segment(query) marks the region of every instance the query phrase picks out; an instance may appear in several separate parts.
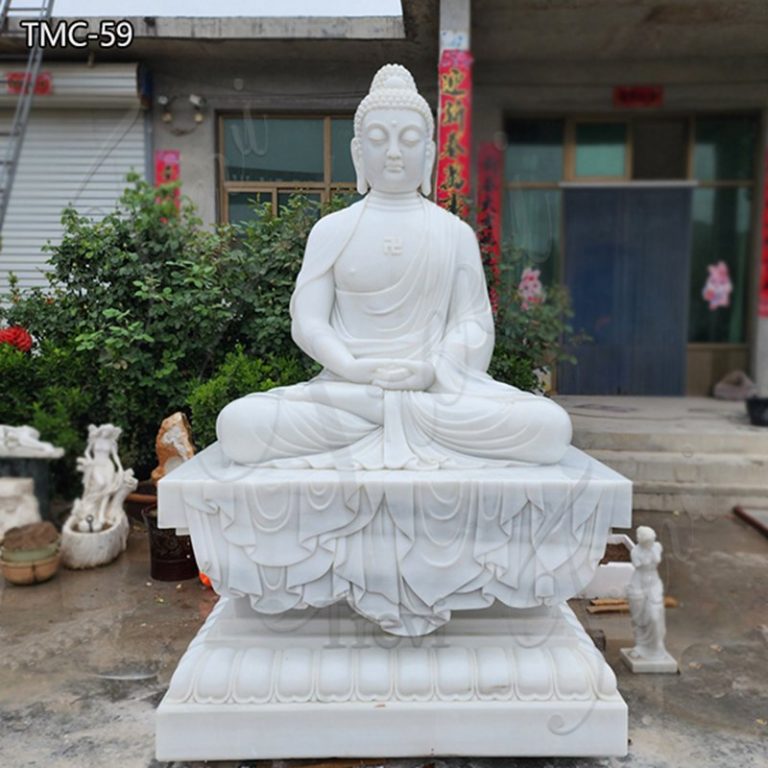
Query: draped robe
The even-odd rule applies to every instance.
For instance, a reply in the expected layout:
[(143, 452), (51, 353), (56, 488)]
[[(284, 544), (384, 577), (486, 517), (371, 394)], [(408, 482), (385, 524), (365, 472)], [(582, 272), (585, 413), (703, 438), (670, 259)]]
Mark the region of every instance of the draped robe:
[[(456, 217), (423, 199), (425, 230), (421, 248), (398, 281), (378, 291), (350, 291), (337, 286), (329, 325), (354, 357), (403, 358), (433, 363), (437, 379), (426, 391), (400, 391), (345, 381), (327, 368), (309, 382), (246, 396), (228, 405), (219, 416), (217, 427), (223, 453), (240, 464), (289, 468), (344, 469), (413, 469), (467, 468), (559, 462), (571, 441), (571, 425), (568, 415), (554, 402), (493, 380), (486, 372), (494, 347), (493, 319), (477, 242), (472, 229)], [(366, 199), (319, 221), (311, 233), (291, 303), (294, 339), (308, 354), (313, 346), (302, 330), (300, 309), (305, 288), (328, 273), (350, 242), (367, 208)]]

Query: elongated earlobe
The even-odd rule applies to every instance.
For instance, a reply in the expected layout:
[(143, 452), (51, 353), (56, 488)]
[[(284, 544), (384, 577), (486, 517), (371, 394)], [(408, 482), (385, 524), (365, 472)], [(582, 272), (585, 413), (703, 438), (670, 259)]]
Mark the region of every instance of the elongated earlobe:
[(434, 166), (436, 149), (434, 141), (430, 141), (426, 147), (424, 175), (422, 181), (420, 189), (425, 198), (429, 196), (431, 192), (431, 187), (432, 175)]
[(366, 194), (369, 189), (369, 185), (365, 177), (362, 158), (362, 152), (359, 139), (353, 138), (350, 146), (353, 163), (356, 175), (356, 188), (358, 193), (362, 196)]

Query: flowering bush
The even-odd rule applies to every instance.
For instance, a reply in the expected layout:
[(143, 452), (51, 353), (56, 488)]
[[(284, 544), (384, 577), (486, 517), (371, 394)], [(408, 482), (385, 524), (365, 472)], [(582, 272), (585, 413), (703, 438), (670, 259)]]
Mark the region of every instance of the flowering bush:
[(587, 340), (586, 335), (575, 332), (570, 322), (573, 314), (567, 289), (559, 285), (550, 286), (545, 290), (540, 278), (540, 270), (529, 266), (522, 267), (508, 252), (502, 263), (502, 278), (499, 283), (496, 317), (496, 345), (489, 372), (495, 378), (525, 390), (538, 389), (539, 381), (536, 372), (554, 368), (560, 362), (574, 363), (575, 359), (569, 350), (572, 346)]
[(545, 299), (545, 293), (540, 278), (540, 270), (527, 267), (523, 270), (517, 290), (517, 292), (521, 299), (521, 309), (528, 310), (531, 305), (542, 303)]
[(31, 336), (27, 330), (20, 326), (12, 326), (4, 329), (0, 329), (0, 344), (8, 344), (25, 353), (31, 352), (33, 341)]

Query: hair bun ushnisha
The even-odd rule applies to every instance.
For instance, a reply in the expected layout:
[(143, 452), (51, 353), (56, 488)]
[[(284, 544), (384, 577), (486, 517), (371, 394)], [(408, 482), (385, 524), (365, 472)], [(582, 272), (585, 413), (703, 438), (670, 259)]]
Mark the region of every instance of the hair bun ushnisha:
[(409, 71), (403, 66), (398, 64), (386, 64), (380, 68), (373, 78), (368, 92), (371, 93), (382, 88), (398, 88), (417, 92), (417, 88), (413, 77)]
[(380, 68), (372, 80), (368, 95), (360, 103), (355, 113), (354, 124), (354, 130), (357, 137), (361, 135), (363, 119), (367, 113), (373, 109), (382, 108), (396, 109), (401, 108), (413, 109), (423, 116), (426, 124), (428, 136), (432, 136), (434, 129), (434, 120), (429, 106), (426, 101), (418, 92), (414, 78), (404, 66), (397, 64), (386, 64)]

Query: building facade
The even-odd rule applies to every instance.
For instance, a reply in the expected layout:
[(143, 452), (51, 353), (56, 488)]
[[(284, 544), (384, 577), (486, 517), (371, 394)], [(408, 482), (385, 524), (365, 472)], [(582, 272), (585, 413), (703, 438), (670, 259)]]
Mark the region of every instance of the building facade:
[[(766, 139), (768, 96), (768, 8), (761, 1), (695, 3), (665, 0), (616, 3), (611, 0), (512, 4), (497, 0), (415, 0), (403, 3), (402, 16), (328, 19), (133, 19), (136, 41), (124, 51), (51, 51), (43, 61), (58, 94), (76, 71), (81, 94), (63, 106), (41, 96), (36, 100), (0, 256), (0, 280), (12, 269), (28, 284), (39, 280), (44, 257), (33, 252), (43, 236), (56, 237), (55, 225), (33, 226), (70, 201), (93, 212), (117, 196), (120, 177), (132, 167), (153, 178), (178, 178), (206, 222), (240, 221), (256, 214), (255, 203), (271, 202), (276, 208), (297, 189), (320, 201), (336, 193), (353, 194), (354, 177), (348, 153), (352, 112), (380, 64), (396, 60), (409, 68), (437, 112), (440, 62), (445, 51), (460, 50), (471, 57), (471, 177), (476, 192), (478, 159), (485, 147), (495, 147), (500, 194), (503, 275), (512, 286), (526, 266), (539, 271), (543, 281), (564, 283), (572, 294), (576, 325), (593, 339), (576, 351), (580, 364), (559, 371), (558, 390), (571, 393), (706, 394), (726, 372), (741, 368), (768, 385), (768, 299), (761, 296)], [(116, 104), (117, 96), (85, 97), (108, 74), (135, 79), (129, 102)], [(10, 67), (23, 48), (11, 27), (0, 45)], [(40, 168), (61, 180), (46, 186)], [(64, 152), (46, 154), (60, 136)], [(0, 120), (7, 117), (9, 101), (0, 99)]]

